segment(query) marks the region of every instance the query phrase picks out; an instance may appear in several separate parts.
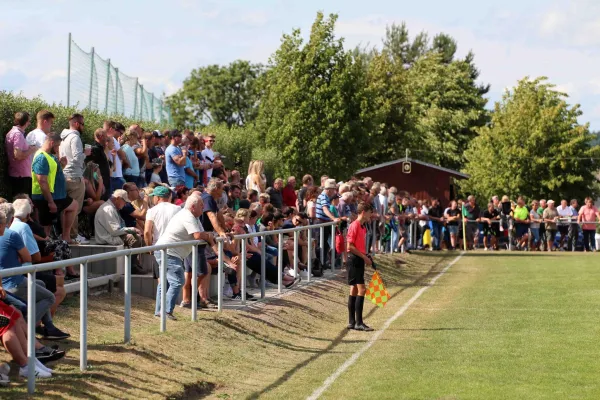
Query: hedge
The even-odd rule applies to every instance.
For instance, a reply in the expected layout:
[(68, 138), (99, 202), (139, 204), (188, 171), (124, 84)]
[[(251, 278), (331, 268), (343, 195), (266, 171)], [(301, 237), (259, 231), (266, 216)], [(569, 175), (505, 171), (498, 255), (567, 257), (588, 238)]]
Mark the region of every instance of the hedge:
[[(103, 122), (108, 119), (117, 120), (127, 127), (135, 123), (139, 124), (146, 130), (160, 129), (161, 130), (170, 128), (165, 124), (160, 124), (153, 122), (137, 120), (119, 115), (110, 115), (86, 109), (82, 110), (55, 103), (51, 105), (39, 97), (31, 99), (27, 98), (23, 95), (5, 91), (0, 91), (0, 147), (4, 149), (4, 142), (6, 135), (13, 125), (15, 112), (24, 111), (29, 113), (31, 117), (31, 124), (27, 131), (28, 132), (36, 128), (36, 122), (35, 117), (38, 111), (45, 109), (50, 110), (55, 116), (53, 128), (54, 132), (59, 132), (68, 127), (68, 117), (77, 111), (85, 116), (85, 129), (82, 135), (82, 139), (84, 143), (89, 144), (93, 143), (93, 134), (96, 129), (103, 126)], [(0, 152), (0, 196), (5, 197), (9, 195), (8, 187), (7, 155), (5, 149)]]

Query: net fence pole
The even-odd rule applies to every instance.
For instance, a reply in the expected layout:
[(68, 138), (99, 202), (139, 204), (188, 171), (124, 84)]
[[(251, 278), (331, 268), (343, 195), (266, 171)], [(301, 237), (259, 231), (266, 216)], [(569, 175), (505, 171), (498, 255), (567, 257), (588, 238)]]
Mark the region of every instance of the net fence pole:
[(107, 71), (106, 88), (105, 108), (104, 111), (106, 114), (108, 111), (108, 105), (109, 93), (110, 73), (111, 65), (111, 61), (112, 60), (108, 59)]
[(138, 80), (136, 77), (134, 100), (134, 108), (133, 117), (135, 120), (136, 116), (138, 99), (138, 89), (139, 83), (138, 85)]
[(150, 111), (151, 113), (150, 118), (153, 122), (154, 120), (154, 96), (153, 94), (151, 98)]
[(119, 85), (120, 81), (119, 76), (119, 69), (117, 68), (115, 68), (115, 75), (116, 79), (115, 86), (115, 114), (119, 114), (118, 104), (119, 94)]
[(91, 111), (92, 107), (92, 102), (93, 84), (93, 80), (94, 62), (94, 58), (95, 50), (93, 46), (91, 49), (91, 56), (90, 71), (90, 75), (89, 96), (89, 100), (88, 107)]
[(67, 77), (67, 107), (71, 106), (70, 105), (71, 80), (71, 48), (72, 38), (71, 33), (69, 33), (68, 38), (68, 56)]

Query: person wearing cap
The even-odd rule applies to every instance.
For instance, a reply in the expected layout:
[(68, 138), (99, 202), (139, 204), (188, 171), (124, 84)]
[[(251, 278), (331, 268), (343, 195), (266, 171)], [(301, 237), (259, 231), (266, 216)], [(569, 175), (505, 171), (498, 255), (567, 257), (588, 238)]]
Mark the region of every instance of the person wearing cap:
[[(341, 220), (337, 219), (330, 210), (331, 201), (337, 192), (337, 185), (335, 179), (326, 179), (324, 185), (322, 193), (318, 197), (316, 203), (316, 218), (318, 219), (318, 223), (324, 223), (333, 221), (337, 223)], [(324, 234), (325, 255), (329, 255), (331, 246), (329, 242), (331, 239), (331, 229), (327, 228), (323, 230)], [(330, 260), (330, 266), (333, 265), (334, 260)]]
[(555, 202), (552, 200), (547, 200), (547, 208), (543, 212), (542, 218), (545, 223), (546, 231), (547, 247), (547, 251), (552, 251), (554, 246), (554, 241), (556, 237), (557, 231), (557, 221), (559, 216), (558, 212), (555, 207)]
[(169, 189), (161, 185), (154, 188), (152, 195), (154, 206), (147, 211), (144, 232), (144, 237), (146, 245), (155, 245), (158, 240), (164, 232), (169, 222), (182, 208), (171, 203), (172, 193)]
[(171, 132), (171, 143), (167, 148), (165, 152), (166, 166), (168, 182), (171, 187), (176, 187), (180, 185), (185, 185), (185, 168), (187, 161), (187, 148), (183, 149), (179, 147), (182, 142), (182, 135), (179, 131), (175, 130)]
[(153, 146), (148, 148), (148, 155), (150, 160), (153, 165), (152, 170), (148, 170), (146, 174), (146, 178), (149, 183), (154, 181), (158, 183), (168, 183), (168, 178), (166, 170), (163, 166), (157, 175), (160, 177), (160, 181), (152, 180), (153, 179), (152, 175), (154, 172), (156, 161), (157, 159), (162, 160), (162, 165), (164, 165), (165, 153), (161, 146), (164, 140), (164, 136), (159, 130), (155, 130), (152, 132), (153, 138), (154, 136)]
[(116, 246), (123, 245), (128, 248), (134, 248), (141, 247), (142, 242), (141, 237), (141, 232), (138, 228), (127, 227), (119, 212), (126, 204), (130, 202), (127, 192), (122, 189), (117, 189), (111, 196), (111, 198), (102, 205), (97, 211), (94, 219), (95, 233), (95, 240), (98, 245), (111, 245)]

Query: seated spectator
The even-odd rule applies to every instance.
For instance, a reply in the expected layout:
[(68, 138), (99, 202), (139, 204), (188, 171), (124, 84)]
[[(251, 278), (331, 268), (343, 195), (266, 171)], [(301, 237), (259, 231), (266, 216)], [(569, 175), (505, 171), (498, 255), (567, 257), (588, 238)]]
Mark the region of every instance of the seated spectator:
[[(240, 198), (241, 194), (241, 189), (238, 185), (232, 184), (231, 184), (228, 191), (229, 193), (229, 200), (227, 206), (235, 212), (236, 212), (241, 208), (241, 202)], [(247, 209), (249, 208), (249, 204), (248, 203), (248, 207), (243, 207)]]
[(282, 193), (283, 205), (287, 207), (291, 207), (296, 208), (297, 206), (297, 195), (295, 190), (296, 182), (295, 176), (289, 176), (287, 181), (287, 185), (283, 188)]
[(163, 168), (163, 160), (160, 158), (156, 158), (152, 160), (152, 173), (150, 177), (150, 183), (154, 182), (159, 184), (162, 183), (161, 172), (162, 174)]
[[(19, 234), (31, 256), (32, 263), (37, 264), (42, 262), (42, 254), (32, 232), (31, 228), (27, 223), (29, 217), (32, 212), (32, 208), (28, 199), (18, 199), (13, 202), (14, 214), (14, 219), (9, 229)], [(54, 294), (55, 300), (50, 310), (53, 317), (58, 307), (67, 295), (64, 286), (64, 276), (55, 276), (54, 271), (40, 271), (36, 273), (36, 279), (42, 281), (46, 289)]]
[[(91, 155), (85, 159), (88, 166), (90, 161), (99, 166), (95, 173), (101, 178), (102, 188), (99, 199), (106, 201), (109, 197), (111, 192), (110, 183), (112, 165), (109, 159), (110, 150), (114, 149), (114, 144), (112, 144), (112, 137), (110, 140), (112, 146), (111, 149), (107, 149), (109, 139), (104, 129), (98, 128), (94, 134), (94, 143), (92, 144)], [(96, 186), (100, 186), (97, 178)], [(86, 192), (87, 194), (88, 189), (86, 185)], [(86, 194), (86, 197), (91, 197), (91, 196)], [(84, 172), (84, 178), (85, 176), (85, 170)]]
[(41, 149), (35, 154), (32, 164), (32, 199), (38, 211), (39, 220), (49, 236), (54, 219), (61, 218), (62, 237), (69, 245), (74, 243), (70, 236), (70, 231), (78, 211), (79, 204), (67, 195), (67, 189), (66, 180), (62, 168), (67, 162), (65, 157), (61, 158), (60, 163), (57, 157), (61, 141), (60, 135), (53, 133), (48, 136)]
[[(128, 201), (123, 208), (119, 210), (119, 214), (124, 221), (126, 227), (132, 228), (136, 228), (143, 232), (144, 228), (144, 223), (149, 206), (148, 205), (148, 199), (144, 197), (141, 200), (140, 194), (140, 190), (135, 183), (127, 183), (122, 187), (127, 193)], [(135, 201), (137, 207), (133, 205)]]
[(274, 180), (273, 187), (267, 188), (266, 192), (269, 196), (269, 201), (276, 209), (283, 210), (283, 196), (282, 198), (283, 181), (280, 177)]
[(255, 190), (249, 190), (247, 194), (247, 199), (250, 204), (257, 203), (258, 201), (258, 192)]
[(231, 174), (230, 184), (235, 185), (236, 185), (241, 188), (242, 186), (241, 178), (240, 173), (238, 170), (233, 170), (232, 169)]
[[(112, 195), (110, 199), (99, 208), (96, 214), (94, 222), (95, 223), (96, 243), (100, 245), (109, 245), (118, 246), (123, 245), (127, 248), (134, 248), (141, 247), (142, 242), (140, 230), (134, 227), (127, 227), (123, 219), (119, 214), (119, 210), (123, 209), (130, 201), (127, 192), (122, 189), (117, 189)], [(138, 267), (138, 271), (142, 270)]]
[(266, 205), (270, 203), (270, 197), (268, 194), (264, 193), (261, 193), (259, 197), (259, 204), (264, 207)]
[[(10, 203), (5, 203), (0, 206), (0, 270), (4, 270), (19, 267), (25, 265), (31, 265), (31, 256), (21, 237), (18, 233), (7, 228), (12, 222), (14, 209)], [(54, 326), (51, 316), (49, 312), (52, 306), (55, 302), (55, 298), (53, 294), (43, 286), (43, 282), (40, 281), (35, 287), (36, 295), (36, 322), (41, 321), (43, 325), (36, 328), (36, 332), (41, 335), (46, 339), (53, 340), (62, 340), (71, 336), (67, 333), (63, 332)], [(18, 275), (2, 278), (2, 286), (6, 291), (19, 298), (27, 298), (28, 286), (27, 281), (23, 275)]]
[(188, 197), (189, 193), (189, 189), (184, 185), (180, 185), (175, 188), (175, 205), (181, 206), (185, 203)]
[(86, 193), (85, 195), (86, 199), (83, 208), (84, 212), (89, 215), (93, 215), (104, 202), (102, 199), (106, 190), (104, 184), (104, 180), (100, 172), (98, 164), (89, 161), (84, 172), (84, 182), (86, 186)]

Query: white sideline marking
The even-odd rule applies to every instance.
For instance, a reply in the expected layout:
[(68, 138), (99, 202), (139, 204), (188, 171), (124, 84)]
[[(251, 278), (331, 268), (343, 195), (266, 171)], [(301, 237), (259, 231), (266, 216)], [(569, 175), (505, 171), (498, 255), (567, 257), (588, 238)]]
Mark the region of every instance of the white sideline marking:
[(357, 361), (361, 355), (365, 353), (379, 338), (389, 327), (394, 321), (404, 314), (409, 307), (429, 288), (434, 285), (439, 278), (446, 273), (448, 269), (454, 265), (463, 256), (464, 252), (462, 252), (437, 275), (430, 281), (428, 285), (421, 288), (390, 318), (385, 323), (383, 327), (375, 333), (363, 347), (356, 352), (330, 376), (325, 381), (322, 386), (315, 390), (306, 400), (317, 400), (339, 377), (343, 373)]

